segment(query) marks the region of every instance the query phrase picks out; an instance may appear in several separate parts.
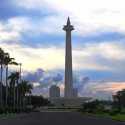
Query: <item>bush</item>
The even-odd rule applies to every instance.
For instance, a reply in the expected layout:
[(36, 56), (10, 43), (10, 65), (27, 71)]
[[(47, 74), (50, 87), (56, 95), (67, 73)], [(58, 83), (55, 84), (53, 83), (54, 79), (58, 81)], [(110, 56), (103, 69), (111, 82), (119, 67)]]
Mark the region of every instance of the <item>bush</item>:
[(100, 103), (100, 101), (96, 100), (92, 102), (90, 102), (83, 104), (83, 109), (82, 107), (81, 111), (91, 113), (98, 113), (96, 112), (100, 113), (104, 112), (105, 109), (104, 108), (103, 104)]
[(110, 116), (111, 114), (112, 116), (117, 114), (120, 113), (118, 109), (113, 109), (109, 112)]

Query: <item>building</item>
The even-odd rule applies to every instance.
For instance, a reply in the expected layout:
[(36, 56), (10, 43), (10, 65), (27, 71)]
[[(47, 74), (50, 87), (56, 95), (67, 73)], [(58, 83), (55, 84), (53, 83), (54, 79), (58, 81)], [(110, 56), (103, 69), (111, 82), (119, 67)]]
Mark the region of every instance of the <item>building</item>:
[(50, 88), (49, 92), (50, 98), (60, 98), (60, 88), (58, 86), (54, 85), (53, 84)]
[(73, 97), (76, 98), (78, 97), (78, 89), (77, 88), (73, 88)]

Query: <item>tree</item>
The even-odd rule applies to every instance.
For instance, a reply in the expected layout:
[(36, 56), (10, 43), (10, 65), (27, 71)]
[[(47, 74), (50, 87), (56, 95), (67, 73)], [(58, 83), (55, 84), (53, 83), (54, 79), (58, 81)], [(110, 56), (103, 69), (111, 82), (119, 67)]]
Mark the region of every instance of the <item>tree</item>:
[(34, 108), (42, 106), (46, 106), (51, 104), (50, 101), (42, 96), (33, 96), (29, 97), (31, 98), (31, 104), (32, 104)]
[[(23, 80), (22, 82), (21, 77), (21, 62), (20, 64), (15, 62), (15, 59), (10, 57), (9, 53), (4, 52), (4, 50), (0, 48), (0, 107), (1, 109), (5, 109), (5, 106), (8, 108), (6, 108), (6, 110), (10, 108), (11, 108), (11, 105), (15, 110), (16, 106), (15, 108), (16, 105), (18, 109), (19, 103), (20, 99), (21, 101), (21, 97), (22, 95), (23, 99), (25, 98), (26, 94), (31, 93), (32, 86), (29, 83), (28, 85), (28, 81)], [(11, 73), (8, 77), (9, 68), (9, 65), (20, 65), (20, 74), (19, 72), (15, 72)], [(6, 76), (5, 81), (6, 86), (5, 84), (4, 86), (3, 76), (5, 76)], [(3, 70), (5, 69), (5, 75), (3, 74)], [(6, 106), (2, 105), (5, 104), (5, 105)], [(19, 83), (20, 81), (20, 85)]]
[(3, 103), (3, 96), (2, 92), (4, 91), (2, 91), (3, 85), (3, 78), (2, 80), (3, 74), (3, 64), (4, 56), (4, 52), (0, 47), (0, 71), (1, 69), (0, 74), (0, 103), (2, 107)]
[(122, 108), (125, 107), (125, 89), (122, 90), (117, 92), (116, 95), (113, 96), (114, 101), (114, 105), (119, 109), (120, 112)]
[(14, 101), (10, 103), (13, 105), (14, 109), (15, 109), (16, 102), (17, 98), (16, 98), (18, 94), (15, 93), (17, 92), (16, 89), (17, 87), (15, 86), (18, 86), (19, 74), (19, 72), (15, 72), (11, 73), (11, 74), (8, 78), (10, 81), (9, 87), (11, 88), (9, 88), (10, 92), (10, 100), (12, 100)]
[(19, 89), (22, 89), (22, 95), (25, 96), (26, 94), (30, 94), (32, 89), (32, 85), (31, 84), (30, 85), (28, 81), (22, 80), (20, 84), (18, 85)]
[(100, 112), (104, 111), (104, 105), (101, 101), (97, 100), (95, 100), (91, 102), (84, 103), (83, 106), (82, 110), (86, 112), (92, 112), (90, 113), (95, 112)]
[[(25, 101), (25, 98), (26, 94), (31, 94), (31, 92), (32, 88), (33, 88), (31, 84), (28, 83), (28, 81), (22, 80), (20, 84), (18, 84), (19, 93), (20, 101), (20, 106), (22, 107), (24, 107), (25, 103), (24, 105)], [(22, 106), (22, 105), (23, 105), (24, 106)]]
[(6, 70), (6, 96), (5, 103), (7, 107), (8, 101), (8, 65), (17, 65), (19, 64), (15, 62), (14, 59), (15, 58), (10, 58), (9, 53), (5, 53), (4, 56), (4, 63)]

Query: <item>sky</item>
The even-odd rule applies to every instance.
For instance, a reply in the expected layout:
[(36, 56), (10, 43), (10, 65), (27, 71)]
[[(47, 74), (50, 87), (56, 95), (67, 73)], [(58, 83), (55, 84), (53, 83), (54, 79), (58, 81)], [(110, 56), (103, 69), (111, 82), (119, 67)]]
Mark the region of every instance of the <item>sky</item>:
[[(56, 84), (61, 88), (61, 93), (63, 96), (64, 86), (65, 44), (65, 33), (62, 29), (66, 22), (68, 15), (72, 21), (71, 22), (75, 29), (72, 33), (73, 61), (74, 87), (77, 87), (79, 90), (79, 96), (87, 96), (94, 97), (102, 99), (107, 99), (111, 98), (111, 95), (120, 90), (125, 88), (125, 44), (125, 7), (124, 9), (125, 1), (123, 0), (76, 0), (11, 0), (0, 0), (0, 47), (6, 51), (10, 53), (11, 57), (15, 57), (16, 61), (22, 63), (23, 77), (31, 82), (34, 86), (33, 93), (48, 96), (48, 90), (51, 85)], [(19, 70), (16, 66), (14, 70)]]

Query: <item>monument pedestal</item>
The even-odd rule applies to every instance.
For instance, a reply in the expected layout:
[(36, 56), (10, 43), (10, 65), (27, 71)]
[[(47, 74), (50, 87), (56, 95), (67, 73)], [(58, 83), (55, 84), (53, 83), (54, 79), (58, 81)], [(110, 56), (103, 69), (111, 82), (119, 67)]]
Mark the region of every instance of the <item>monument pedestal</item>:
[(64, 106), (65, 107), (80, 107), (86, 102), (90, 101), (92, 98), (85, 97), (71, 98), (59, 97), (61, 98), (50, 98), (48, 99), (52, 102), (51, 103), (58, 107)]

